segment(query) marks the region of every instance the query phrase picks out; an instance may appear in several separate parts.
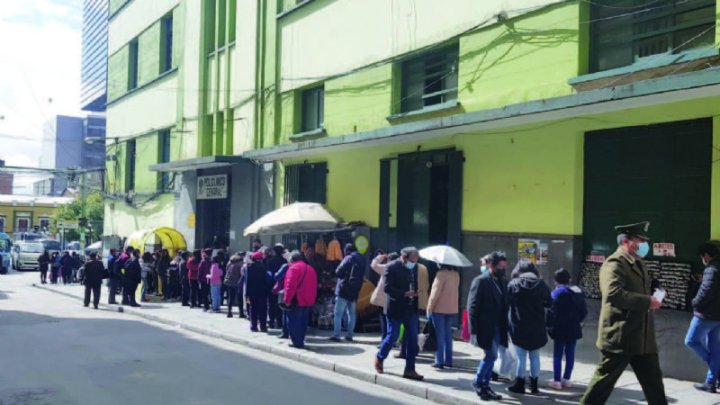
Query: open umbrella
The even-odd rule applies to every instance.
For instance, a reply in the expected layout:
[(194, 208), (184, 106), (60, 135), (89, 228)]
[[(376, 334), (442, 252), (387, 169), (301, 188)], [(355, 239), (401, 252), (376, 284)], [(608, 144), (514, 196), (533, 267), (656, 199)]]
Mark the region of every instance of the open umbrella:
[(244, 231), (244, 236), (253, 235), (266, 235), (292, 233), (315, 232), (331, 231), (337, 227), (339, 220), (319, 203), (313, 203), (297, 202), (273, 211), (265, 215), (246, 228)]
[(444, 245), (437, 245), (435, 246), (431, 246), (420, 250), (419, 253), (421, 258), (438, 263), (439, 264), (458, 267), (472, 267), (472, 263), (458, 250), (452, 247)]

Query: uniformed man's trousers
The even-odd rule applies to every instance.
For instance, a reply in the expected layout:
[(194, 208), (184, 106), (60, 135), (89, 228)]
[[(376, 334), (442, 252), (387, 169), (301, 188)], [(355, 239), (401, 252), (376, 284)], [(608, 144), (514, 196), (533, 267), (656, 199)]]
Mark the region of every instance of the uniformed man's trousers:
[(615, 354), (603, 351), (600, 362), (593, 376), (585, 394), (580, 403), (584, 405), (596, 405), (605, 404), (611, 394), (618, 379), (629, 364), (635, 373), (644, 393), (648, 405), (668, 405), (663, 383), (658, 354), (632, 355)]

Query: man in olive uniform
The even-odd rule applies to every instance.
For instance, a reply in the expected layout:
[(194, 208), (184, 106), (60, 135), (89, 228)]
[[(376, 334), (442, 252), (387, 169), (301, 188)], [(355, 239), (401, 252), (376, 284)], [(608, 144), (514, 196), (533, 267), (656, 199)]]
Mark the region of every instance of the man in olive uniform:
[(600, 271), (599, 282), (602, 298), (598, 329), (597, 347), (601, 350), (601, 360), (580, 404), (589, 405), (602, 404), (606, 403), (618, 379), (630, 363), (642, 388), (648, 405), (663, 405), (667, 404), (659, 361), (653, 318), (653, 311), (661, 307), (661, 302), (651, 295), (651, 280), (643, 259), (649, 252), (647, 231), (650, 222), (641, 223), (614, 227), (618, 233), (618, 250), (607, 258)]

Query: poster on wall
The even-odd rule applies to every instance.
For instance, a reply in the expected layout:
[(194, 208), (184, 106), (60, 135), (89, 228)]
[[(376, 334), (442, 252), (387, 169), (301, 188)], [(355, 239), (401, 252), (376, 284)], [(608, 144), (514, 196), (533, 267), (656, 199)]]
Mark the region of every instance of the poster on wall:
[(197, 199), (201, 200), (212, 199), (223, 199), (227, 198), (227, 174), (218, 175), (199, 176), (197, 186)]
[[(518, 256), (519, 260), (529, 260), (534, 264), (538, 264), (540, 255), (540, 241), (533, 239), (518, 239)], [(546, 249), (547, 251), (547, 245), (545, 245)]]
[(676, 257), (675, 248), (675, 243), (653, 243), (653, 255), (656, 257)]

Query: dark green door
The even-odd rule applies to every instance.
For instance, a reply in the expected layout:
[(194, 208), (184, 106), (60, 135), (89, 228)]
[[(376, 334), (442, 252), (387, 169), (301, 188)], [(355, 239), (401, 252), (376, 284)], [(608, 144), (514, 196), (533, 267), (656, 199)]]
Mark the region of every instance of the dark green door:
[(646, 126), (620, 128), (586, 133), (585, 142), (584, 253), (608, 256), (617, 247), (613, 226), (647, 220), (651, 222), (650, 230), (651, 242), (664, 242), (675, 243), (677, 257), (681, 260), (694, 260), (696, 247), (710, 236), (710, 206), (712, 151), (712, 119), (700, 119), (696, 120)]

